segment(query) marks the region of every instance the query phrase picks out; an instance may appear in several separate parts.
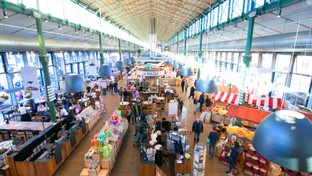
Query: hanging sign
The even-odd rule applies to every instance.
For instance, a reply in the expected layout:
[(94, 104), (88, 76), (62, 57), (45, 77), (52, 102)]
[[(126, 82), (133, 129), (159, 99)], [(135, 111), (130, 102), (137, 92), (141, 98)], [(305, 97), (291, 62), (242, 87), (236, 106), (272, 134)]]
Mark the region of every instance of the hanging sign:
[(37, 68), (33, 67), (25, 67), (21, 68), (21, 77), (22, 79), (25, 92), (25, 98), (29, 99), (33, 99), (38, 100), (41, 98), (40, 91), (40, 87), (38, 81), (37, 72)]
[(151, 71), (137, 70), (137, 75), (140, 76), (148, 76), (146, 77), (153, 76), (160, 76), (164, 75), (164, 70), (155, 71)]

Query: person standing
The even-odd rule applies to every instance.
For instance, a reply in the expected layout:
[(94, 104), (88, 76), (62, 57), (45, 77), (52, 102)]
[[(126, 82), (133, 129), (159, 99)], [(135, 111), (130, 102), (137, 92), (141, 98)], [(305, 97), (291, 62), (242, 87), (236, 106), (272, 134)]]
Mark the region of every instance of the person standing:
[(184, 92), (185, 80), (183, 78), (181, 84), (182, 94)]
[(109, 87), (111, 95), (115, 94), (113, 92), (113, 87), (114, 87), (112, 82), (110, 82)]
[(207, 96), (205, 102), (206, 107), (210, 107), (211, 103), (211, 101), (209, 97), (210, 96)]
[(209, 133), (208, 137), (209, 139), (209, 159), (213, 159), (215, 152), (215, 147), (219, 138), (219, 134), (216, 130), (216, 128), (217, 127), (213, 126), (213, 130)]
[(199, 108), (200, 112), (202, 112), (202, 108), (204, 101), (204, 94), (203, 91), (199, 98), (200, 107)]
[(136, 124), (137, 123), (136, 120), (137, 116), (139, 115), (138, 108), (137, 104), (134, 102), (133, 102), (131, 106), (131, 118), (132, 124)]
[(235, 169), (238, 173), (238, 168), (237, 170), (236, 165), (238, 161), (240, 153), (240, 147), (238, 142), (236, 141), (235, 140), (234, 146), (231, 150), (230, 156), (228, 156), (226, 157), (227, 161), (229, 164), (229, 171), (226, 171), (226, 173), (229, 173), (233, 170), (231, 169)]
[(192, 97), (194, 100), (195, 89), (193, 85), (190, 90), (190, 94), (188, 98)]
[(127, 101), (128, 96), (128, 92), (126, 88), (124, 88), (123, 93), (124, 102), (125, 101)]
[(193, 134), (194, 132), (194, 144), (195, 142), (197, 143), (199, 142), (200, 134), (201, 133), (203, 132), (203, 124), (200, 119), (197, 119), (197, 120), (193, 122), (192, 129)]
[(120, 98), (120, 102), (124, 101), (123, 100), (123, 90), (121, 86), (119, 90), (121, 90), (119, 92)]

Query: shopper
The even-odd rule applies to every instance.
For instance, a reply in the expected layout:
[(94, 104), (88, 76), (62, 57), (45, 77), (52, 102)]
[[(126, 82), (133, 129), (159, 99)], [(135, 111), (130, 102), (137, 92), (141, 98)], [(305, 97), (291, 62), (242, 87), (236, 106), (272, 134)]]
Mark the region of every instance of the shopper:
[(238, 161), (240, 153), (240, 146), (238, 142), (236, 141), (235, 140), (234, 146), (231, 150), (230, 156), (226, 156), (227, 161), (229, 164), (229, 171), (226, 171), (226, 173), (229, 173), (233, 170), (231, 169), (235, 169), (238, 173), (239, 172), (237, 168), (236, 169), (236, 165)]
[(194, 115), (196, 115), (197, 106), (197, 102), (198, 103), (196, 98), (193, 99), (194, 109)]
[(119, 93), (118, 86), (118, 81), (116, 80), (113, 86), (114, 86), (114, 91), (117, 93)]
[(193, 134), (194, 132), (194, 144), (195, 142), (197, 143), (199, 142), (200, 134), (201, 133), (203, 132), (203, 124), (200, 119), (197, 119), (197, 120), (193, 122), (192, 129)]
[(185, 93), (187, 93), (188, 85), (188, 81), (189, 80), (185, 79), (184, 90)]
[(219, 138), (219, 134), (216, 130), (216, 128), (217, 127), (213, 126), (213, 130), (209, 133), (208, 137), (209, 141), (209, 159), (213, 159), (215, 152), (215, 147)]
[(183, 78), (181, 84), (182, 94), (184, 92), (185, 80)]
[(127, 101), (128, 97), (128, 92), (126, 88), (124, 88), (123, 93), (123, 98), (124, 100), (122, 101)]
[(137, 124), (136, 119), (138, 116), (139, 115), (138, 108), (137, 104), (134, 102), (133, 101), (131, 108), (131, 118), (132, 124), (136, 124), (136, 122)]
[(199, 98), (199, 102), (200, 104), (199, 108), (200, 112), (202, 112), (202, 108), (204, 101), (204, 93), (203, 91)]
[(119, 92), (120, 98), (120, 102), (124, 101), (123, 100), (123, 91), (122, 87), (120, 87)]
[(113, 92), (113, 86), (114, 88), (112, 81), (111, 81), (109, 85), (109, 87), (111, 95), (115, 94)]
[(209, 96), (207, 96), (205, 102), (206, 107), (210, 107), (211, 105), (211, 100)]
[(192, 97), (194, 100), (195, 88), (193, 85), (190, 90), (190, 93), (188, 98)]

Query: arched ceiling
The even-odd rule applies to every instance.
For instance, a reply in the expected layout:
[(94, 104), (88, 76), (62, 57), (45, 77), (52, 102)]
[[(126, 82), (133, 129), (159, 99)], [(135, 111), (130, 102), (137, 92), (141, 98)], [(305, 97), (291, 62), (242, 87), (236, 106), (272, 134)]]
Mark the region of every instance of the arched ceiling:
[(80, 0), (85, 6), (90, 8), (100, 13), (102, 16), (128, 31), (136, 36), (140, 39), (144, 41), (148, 41), (148, 34), (151, 29), (151, 19), (155, 18), (155, 32), (157, 35), (157, 40), (160, 42), (165, 42), (172, 36), (181, 29), (211, 6), (216, 0)]

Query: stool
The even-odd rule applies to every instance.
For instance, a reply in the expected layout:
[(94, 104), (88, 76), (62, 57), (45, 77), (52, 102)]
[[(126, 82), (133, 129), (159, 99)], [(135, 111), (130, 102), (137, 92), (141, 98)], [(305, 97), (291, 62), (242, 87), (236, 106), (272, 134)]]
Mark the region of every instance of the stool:
[(267, 163), (268, 162), (264, 159), (262, 158), (258, 161), (260, 161), (260, 167), (265, 167)]
[(251, 161), (252, 159), (252, 155), (248, 153), (247, 152), (245, 156), (247, 157), (245, 157), (246, 161)]
[(29, 131), (30, 132), (25, 132), (26, 136), (27, 141), (28, 140), (30, 139), (35, 135), (33, 133)]
[(263, 168), (260, 168), (260, 175), (262, 176), (266, 176), (267, 175), (267, 171)]
[(251, 171), (252, 169), (252, 163), (248, 162), (246, 162), (245, 165), (245, 170)]
[(258, 157), (257, 156), (253, 156), (252, 159), (253, 164), (258, 164)]
[(17, 135), (18, 137), (23, 140), (26, 141), (27, 139), (25, 132), (19, 131), (18, 130)]
[(259, 166), (255, 165), (253, 165), (253, 172), (254, 174), (258, 174), (259, 172)]

